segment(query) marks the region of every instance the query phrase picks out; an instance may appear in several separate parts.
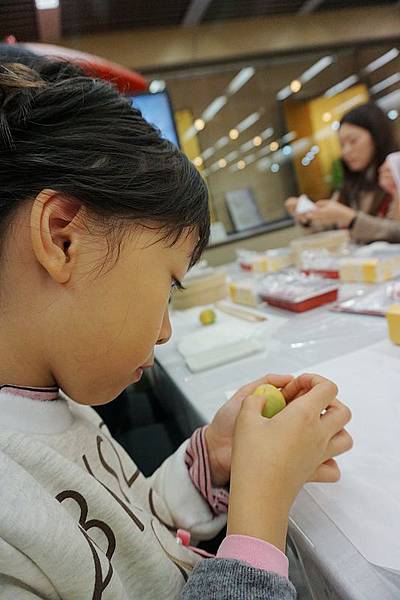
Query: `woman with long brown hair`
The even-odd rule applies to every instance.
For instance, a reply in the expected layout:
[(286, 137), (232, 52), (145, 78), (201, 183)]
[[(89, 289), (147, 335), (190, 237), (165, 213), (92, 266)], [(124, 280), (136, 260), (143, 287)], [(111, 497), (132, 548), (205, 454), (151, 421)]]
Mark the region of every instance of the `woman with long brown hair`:
[(354, 109), (345, 115), (340, 123), (339, 136), (342, 152), (343, 182), (340, 190), (335, 191), (331, 199), (317, 201), (315, 209), (299, 216), (296, 211), (298, 198), (289, 198), (286, 202), (286, 209), (303, 225), (308, 226), (315, 230), (338, 228), (348, 229), (353, 240), (360, 243), (366, 243), (378, 240), (397, 241), (400, 234), (400, 223), (394, 221), (400, 217), (396, 198), (381, 186), (379, 178), (381, 169), (388, 155), (398, 150), (391, 123), (383, 111), (375, 103), (369, 102)]

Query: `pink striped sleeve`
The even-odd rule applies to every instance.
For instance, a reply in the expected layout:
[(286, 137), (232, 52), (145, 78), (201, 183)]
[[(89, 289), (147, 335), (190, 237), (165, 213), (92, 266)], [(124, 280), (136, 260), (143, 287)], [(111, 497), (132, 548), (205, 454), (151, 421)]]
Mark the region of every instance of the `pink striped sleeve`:
[(271, 544), (262, 540), (248, 536), (240, 535), (228, 535), (223, 541), (220, 546), (216, 556), (217, 558), (234, 559), (243, 561), (256, 568), (274, 572), (284, 577), (288, 578), (288, 559), (280, 550)]
[(212, 511), (216, 515), (226, 513), (228, 509), (229, 494), (227, 490), (223, 488), (216, 488), (212, 485), (210, 468), (206, 442), (205, 437), (205, 427), (196, 430), (190, 439), (185, 454), (185, 462), (193, 483), (202, 495), (207, 501)]

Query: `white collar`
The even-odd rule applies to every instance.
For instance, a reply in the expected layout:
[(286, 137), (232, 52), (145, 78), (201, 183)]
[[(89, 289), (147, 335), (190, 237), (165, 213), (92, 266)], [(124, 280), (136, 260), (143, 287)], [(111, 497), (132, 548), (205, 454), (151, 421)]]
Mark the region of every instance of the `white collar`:
[(56, 434), (64, 432), (72, 425), (74, 418), (65, 397), (61, 394), (55, 399), (39, 399), (35, 398), (36, 390), (30, 390), (34, 392), (30, 398), (26, 393), (26, 389), (9, 386), (3, 386), (0, 390), (0, 431), (10, 431), (41, 434)]

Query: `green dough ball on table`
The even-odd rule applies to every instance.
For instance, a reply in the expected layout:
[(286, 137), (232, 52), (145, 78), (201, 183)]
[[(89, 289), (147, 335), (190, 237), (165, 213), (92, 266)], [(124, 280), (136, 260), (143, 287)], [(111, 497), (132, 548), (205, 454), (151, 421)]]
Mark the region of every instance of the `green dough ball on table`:
[(286, 404), (285, 398), (280, 390), (274, 386), (270, 384), (262, 384), (256, 388), (254, 393), (255, 395), (264, 397), (266, 402), (263, 409), (262, 414), (265, 417), (270, 418), (272, 417), (285, 408)]
[(201, 310), (199, 317), (200, 322), (204, 325), (209, 325), (213, 324), (216, 320), (217, 317), (215, 311), (211, 309), (206, 309), (202, 311)]

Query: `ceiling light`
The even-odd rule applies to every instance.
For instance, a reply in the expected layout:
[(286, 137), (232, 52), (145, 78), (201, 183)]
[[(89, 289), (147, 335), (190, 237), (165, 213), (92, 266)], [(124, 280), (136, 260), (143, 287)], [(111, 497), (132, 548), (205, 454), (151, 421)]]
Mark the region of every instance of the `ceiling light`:
[(394, 120), (398, 118), (399, 114), (397, 110), (393, 109), (389, 111), (388, 111), (387, 115), (390, 120)]
[(197, 167), (199, 167), (203, 165), (203, 158), (202, 160), (201, 156), (197, 156), (193, 161), (193, 164)]
[(358, 80), (358, 76), (353, 74), (325, 91), (324, 96), (327, 97), (331, 97), (341, 92), (355, 84)]
[(210, 147), (203, 151), (202, 156), (204, 160), (206, 160), (215, 154), (216, 151), (214, 147)]
[(400, 52), (397, 48), (393, 48), (381, 56), (367, 65), (363, 70), (364, 73), (370, 73), (378, 69), (392, 60), (398, 56)]
[(269, 158), (263, 158), (257, 162), (257, 166), (258, 170), (263, 171), (261, 170), (266, 170), (271, 166), (271, 162)]
[(271, 152), (269, 146), (265, 146), (259, 150), (257, 154), (259, 157), (264, 155), (272, 153)]
[(280, 169), (280, 167), (278, 163), (273, 163), (270, 168), (270, 169), (273, 173), (277, 173)]
[(252, 163), (256, 160), (256, 155), (254, 154), (250, 154), (244, 159), (247, 166), (248, 165)]
[(218, 166), (221, 168), (223, 168), (227, 166), (227, 162), (224, 158), (220, 158), (218, 162)]
[(220, 96), (215, 98), (203, 112), (201, 116), (204, 121), (209, 121), (224, 107), (228, 100), (226, 96)]
[(335, 120), (331, 125), (332, 130), (337, 131), (340, 127), (340, 122), (337, 120)]
[(249, 141), (241, 145), (240, 148), (241, 152), (246, 152), (252, 149), (253, 147), (253, 140), (249, 140)]
[(166, 82), (163, 80), (152, 80), (149, 86), (149, 90), (151, 93), (155, 93), (164, 91), (166, 87)]
[(327, 123), (331, 121), (332, 117), (332, 114), (329, 112), (325, 112), (324, 114), (323, 112), (322, 118), (323, 122)]
[(262, 141), (262, 137), (258, 135), (259, 136), (255, 136), (252, 141), (254, 146), (257, 147), (261, 145), (263, 140)]
[(229, 131), (229, 136), (232, 140), (236, 140), (239, 136), (239, 131), (235, 128), (234, 128)]
[(272, 153), (278, 150), (279, 148), (279, 143), (277, 141), (273, 141), (269, 146), (269, 147)]
[(237, 165), (236, 165), (239, 170), (241, 170), (245, 168), (246, 164), (244, 160), (239, 160), (241, 161), (238, 161)]
[(199, 131), (203, 130), (205, 126), (205, 122), (203, 119), (199, 118), (194, 121), (194, 126), (197, 131)]
[(260, 112), (254, 112), (247, 117), (239, 123), (236, 127), (236, 128), (240, 133), (247, 129), (257, 122), (260, 118), (261, 116)]
[(281, 143), (284, 144), (291, 142), (296, 138), (297, 133), (294, 131), (290, 131), (281, 138)]
[(343, 114), (347, 112), (354, 107), (361, 104), (365, 103), (365, 97), (364, 93), (360, 93), (355, 95), (351, 97), (346, 101), (334, 107), (333, 112), (339, 115)]
[(36, 8), (39, 10), (43, 10), (54, 9), (59, 8), (59, 0), (35, 0)]
[(310, 163), (310, 161), (308, 157), (304, 157), (301, 162), (302, 165), (304, 166), (308, 166)]
[(231, 95), (235, 93), (254, 75), (255, 71), (254, 67), (247, 67), (240, 70), (234, 78), (232, 79), (227, 88), (227, 92)]
[(287, 145), (282, 148), (282, 152), (285, 156), (289, 156), (292, 152), (291, 146)]
[(292, 93), (290, 87), (288, 86), (286, 86), (279, 91), (276, 96), (278, 100), (282, 101), (289, 97), (291, 94)]
[(299, 79), (302, 83), (306, 83), (316, 76), (322, 71), (332, 64), (334, 61), (334, 56), (325, 56), (319, 60), (308, 69), (302, 73)]
[(264, 140), (265, 140), (272, 136), (274, 132), (274, 131), (272, 127), (268, 127), (260, 133), (260, 137)]
[(400, 80), (400, 73), (398, 72), (397, 72), (383, 80), (374, 85), (370, 87), (370, 91), (374, 94), (376, 94), (390, 86), (395, 84), (399, 82)]
[(227, 145), (229, 142), (229, 137), (227, 136), (223, 136), (215, 143), (215, 147), (218, 149), (220, 149)]
[(196, 128), (192, 125), (184, 134), (183, 138), (186, 142), (187, 141), (194, 137), (197, 133), (197, 132)]
[(391, 110), (395, 108), (400, 106), (400, 90), (398, 89), (378, 99), (377, 103), (379, 107), (386, 111)]
[(291, 82), (289, 87), (290, 87), (291, 92), (296, 93), (300, 91), (302, 87), (302, 84), (300, 80), (299, 80), (296, 79)]
[(319, 60), (308, 69), (302, 73), (300, 77), (292, 81), (289, 86), (286, 86), (280, 90), (277, 94), (277, 99), (281, 101), (285, 100), (293, 93), (299, 92), (303, 84), (309, 81), (334, 62), (333, 56), (325, 56)]
[(232, 151), (225, 157), (228, 162), (230, 162), (234, 160), (239, 156), (239, 152), (237, 151)]

